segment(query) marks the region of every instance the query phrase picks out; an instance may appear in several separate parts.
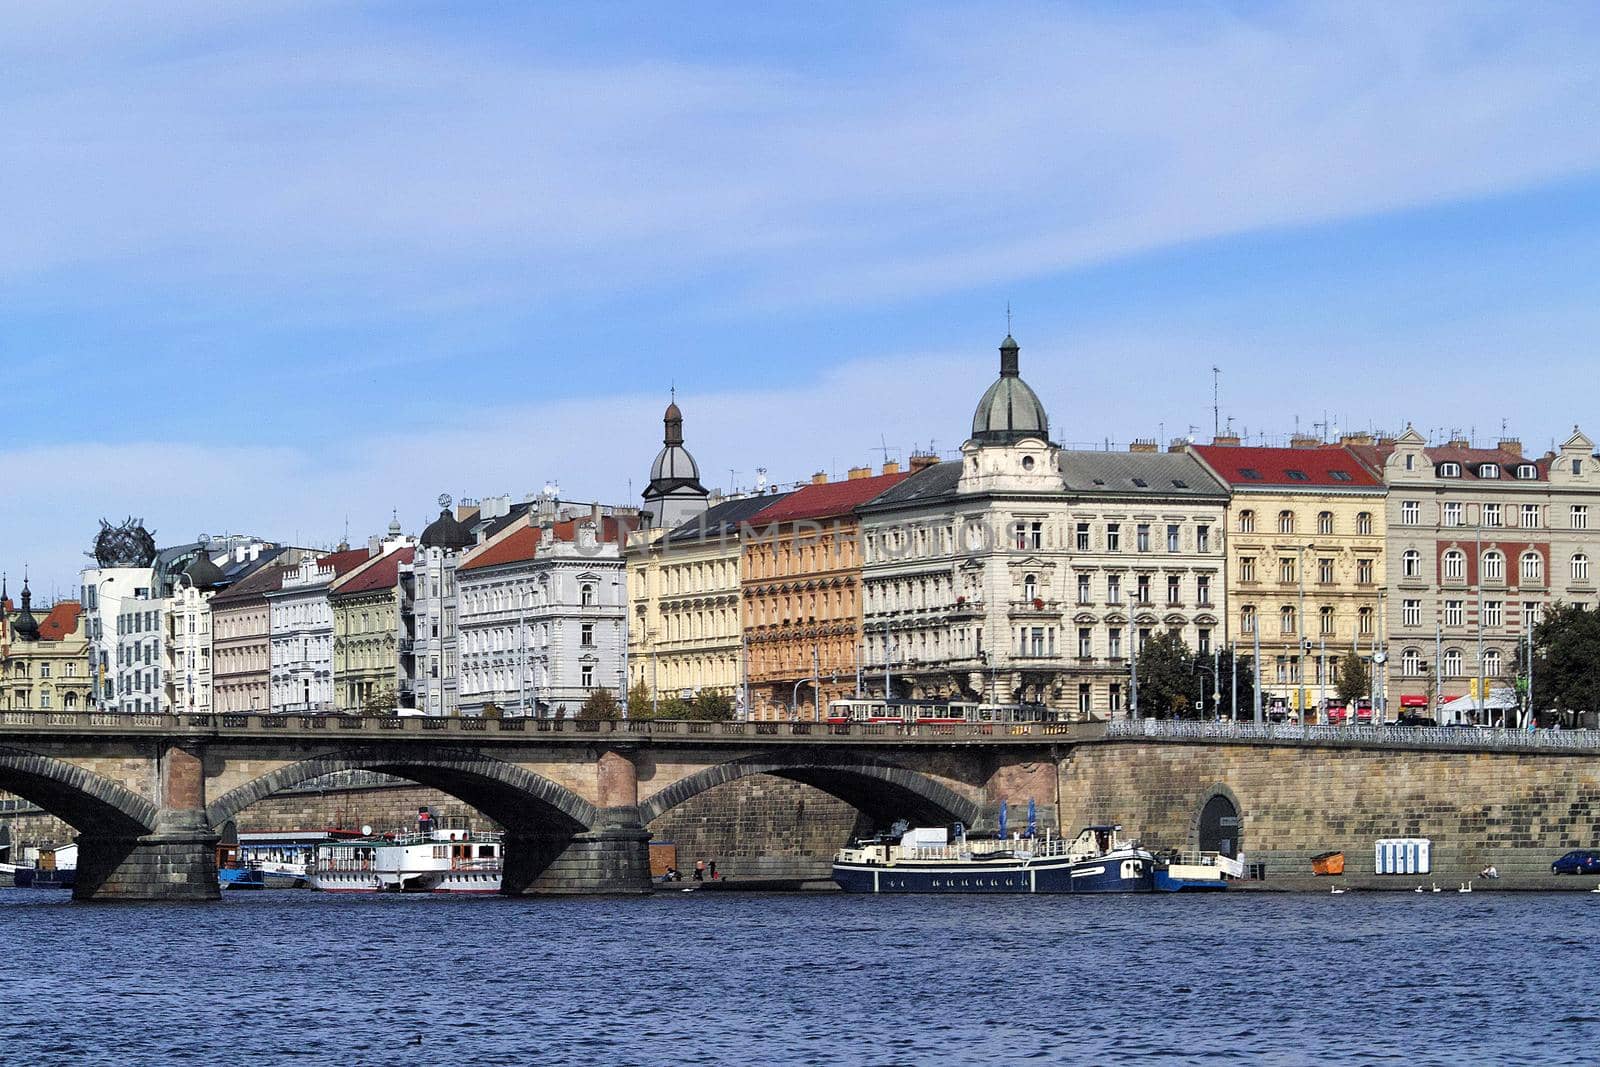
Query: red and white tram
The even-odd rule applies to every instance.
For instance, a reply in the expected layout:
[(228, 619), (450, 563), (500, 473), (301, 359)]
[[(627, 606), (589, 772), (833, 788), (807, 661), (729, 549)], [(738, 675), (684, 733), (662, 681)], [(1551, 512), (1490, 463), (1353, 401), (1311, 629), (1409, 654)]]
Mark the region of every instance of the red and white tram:
[(950, 701), (859, 699), (843, 699), (829, 702), (826, 721), (835, 725), (858, 723), (933, 724), (1005, 724), (1054, 722), (1058, 718), (1055, 711), (1041, 704), (983, 704), (975, 702)]

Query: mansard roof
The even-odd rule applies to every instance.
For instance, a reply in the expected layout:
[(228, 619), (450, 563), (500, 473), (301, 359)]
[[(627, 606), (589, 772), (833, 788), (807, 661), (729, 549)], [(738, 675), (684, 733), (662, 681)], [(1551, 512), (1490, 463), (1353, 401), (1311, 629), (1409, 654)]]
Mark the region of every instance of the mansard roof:
[(1064, 450), (1060, 454), (1060, 465), (1064, 488), (1071, 494), (1096, 495), (1135, 495), (1162, 498), (1226, 499), (1227, 492), (1198, 459), (1186, 453), (1150, 453)]
[(908, 473), (901, 472), (871, 477), (853, 478), (840, 481), (806, 485), (756, 513), (750, 520), (754, 524), (762, 525), (790, 521), (814, 521), (851, 515), (857, 507), (872, 500), (889, 488), (907, 479)]
[(737, 535), (742, 524), (763, 510), (785, 499), (789, 493), (770, 493), (747, 496), (723, 501), (675, 528), (666, 537), (667, 542), (680, 544)]
[(917, 504), (954, 496), (960, 481), (963, 465), (962, 461), (948, 461), (934, 464), (911, 474), (908, 478), (887, 490), (871, 501), (869, 506), (874, 509)]

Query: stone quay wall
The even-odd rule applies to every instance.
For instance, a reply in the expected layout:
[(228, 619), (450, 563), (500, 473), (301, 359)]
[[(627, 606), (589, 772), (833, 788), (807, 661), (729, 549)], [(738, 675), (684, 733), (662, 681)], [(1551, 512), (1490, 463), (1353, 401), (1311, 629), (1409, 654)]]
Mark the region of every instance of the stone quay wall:
[(753, 775), (706, 791), (671, 810), (649, 825), (653, 842), (670, 842), (676, 846), (679, 869), (689, 877), (697, 860), (717, 861), (719, 875), (733, 879), (830, 880), (833, 854), (856, 834), (866, 832), (866, 825), (852, 806), (814, 787), (769, 775)]
[[(1080, 745), (1059, 762), (1062, 825), (1065, 833), (1092, 822), (1118, 822), (1152, 848), (1197, 848), (1200, 814), (1210, 797), (1221, 793), (1235, 803), (1242, 824), (1237, 836), (1247, 862), (1266, 864), (1265, 887), (1306, 888), (1336, 884), (1410, 890), (1425, 881), (1453, 889), (1492, 863), (1502, 875), (1500, 883), (1477, 883), (1480, 888), (1590, 888), (1590, 879), (1550, 876), (1550, 862), (1573, 848), (1600, 848), (1600, 763), (1592, 755), (1420, 751), (1289, 745), (1129, 741)], [(1432, 873), (1422, 876), (1375, 875), (1375, 844), (1379, 838), (1422, 837), (1431, 840)], [(1339, 849), (1347, 856), (1344, 878), (1312, 877), (1311, 857)]]

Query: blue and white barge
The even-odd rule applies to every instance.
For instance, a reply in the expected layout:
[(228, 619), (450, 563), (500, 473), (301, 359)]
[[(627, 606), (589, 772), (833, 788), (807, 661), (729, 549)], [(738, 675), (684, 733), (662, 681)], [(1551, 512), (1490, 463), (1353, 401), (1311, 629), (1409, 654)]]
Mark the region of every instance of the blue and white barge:
[(1123, 838), (1120, 825), (1087, 826), (1071, 841), (1058, 838), (977, 840), (958, 833), (953, 841), (945, 828), (913, 828), (898, 835), (861, 841), (836, 853), (832, 878), (845, 892), (862, 893), (974, 894), (979, 893), (1104, 893), (1153, 892), (1156, 860), (1151, 852)]

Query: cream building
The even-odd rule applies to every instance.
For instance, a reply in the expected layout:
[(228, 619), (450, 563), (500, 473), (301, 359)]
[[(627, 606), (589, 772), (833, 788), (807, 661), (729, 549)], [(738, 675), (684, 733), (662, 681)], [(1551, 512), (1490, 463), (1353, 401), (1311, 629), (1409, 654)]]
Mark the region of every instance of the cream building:
[(15, 610), (4, 590), (0, 588), (0, 710), (78, 711), (88, 709), (90, 701), (89, 644), (85, 630), (85, 618), (78, 601), (62, 601), (53, 606), (41, 621), (33, 613), (30, 590), (25, 580), (19, 608)]
[(713, 689), (743, 702), (745, 679), (740, 587), (741, 536), (747, 520), (782, 497), (777, 494), (756, 494), (717, 502), (700, 515), (670, 531), (644, 530), (631, 538), (626, 555), (631, 621), (629, 632), (630, 689), (641, 683), (655, 700)]
[(1369, 659), (1381, 649), (1385, 568), (1385, 486), (1346, 444), (1365, 445), (1366, 439), (1352, 436), (1336, 447), (1314, 438), (1297, 438), (1294, 447), (1245, 447), (1225, 436), (1212, 445), (1189, 448), (1231, 492), (1227, 525), (1227, 596), (1232, 608), (1228, 637), (1243, 655), (1253, 655), (1259, 635), (1263, 692), (1284, 700), (1289, 710), (1314, 709), (1321, 700), (1334, 698), (1342, 658), (1351, 651)]

